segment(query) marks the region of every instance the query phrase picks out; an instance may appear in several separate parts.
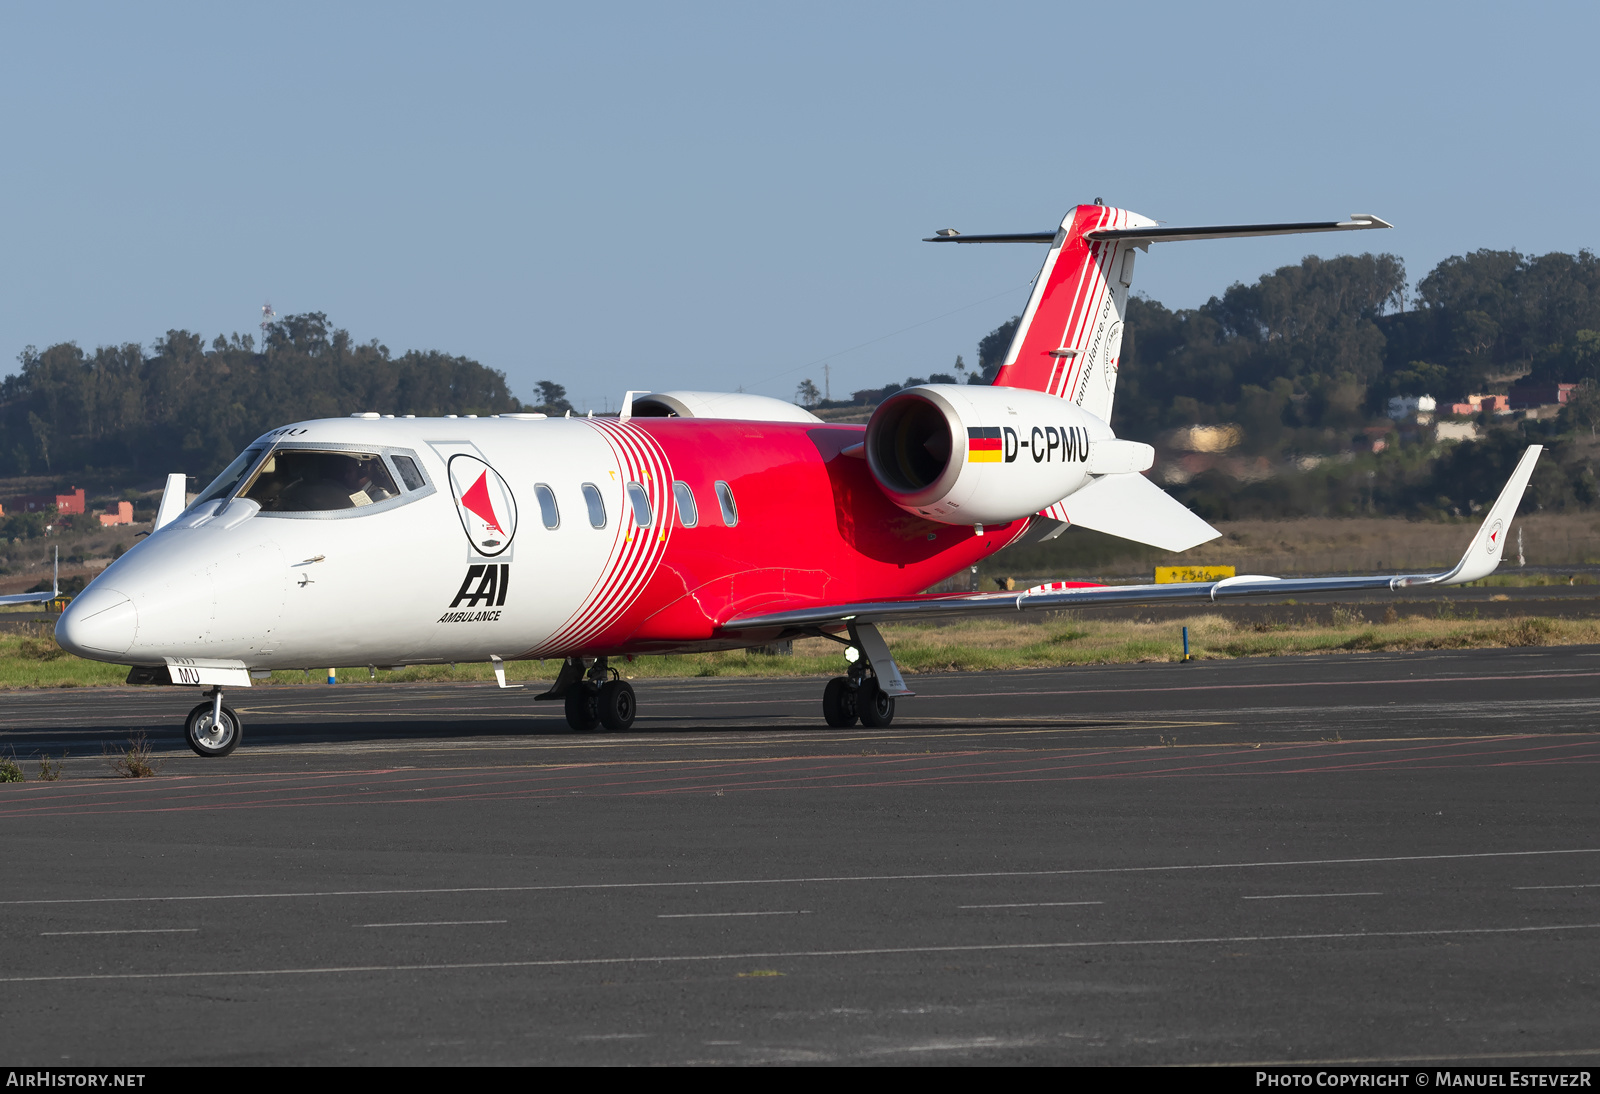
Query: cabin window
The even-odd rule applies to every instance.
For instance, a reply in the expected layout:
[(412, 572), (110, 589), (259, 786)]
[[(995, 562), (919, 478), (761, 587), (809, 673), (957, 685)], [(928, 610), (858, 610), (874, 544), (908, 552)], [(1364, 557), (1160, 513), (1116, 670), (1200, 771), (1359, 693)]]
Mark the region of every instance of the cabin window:
[(534, 485), (534, 492), (539, 505), (543, 524), (547, 529), (554, 530), (558, 528), (560, 523), (559, 512), (556, 499), (552, 490), (548, 485), (540, 483)]
[(604, 502), (599, 489), (592, 483), (584, 483), (581, 488), (586, 502), (590, 523), (596, 529), (605, 528), (607, 521), (607, 517)]
[(390, 457), (407, 491), (415, 491), (423, 488), (425, 481), (414, 461), (410, 456), (395, 454)]
[(279, 449), (267, 457), (240, 496), (258, 502), (263, 513), (324, 512), (360, 508), (400, 496), (383, 460), (377, 454)]
[(738, 522), (738, 515), (735, 500), (731, 489), (725, 481), (716, 481), (715, 490), (718, 499), (723, 521), (727, 527), (735, 527)]
[(685, 528), (695, 528), (698, 522), (697, 507), (692, 490), (688, 484), (682, 481), (675, 481), (672, 488), (680, 521)]
[(653, 522), (653, 515), (647, 493), (643, 486), (636, 482), (629, 482), (626, 487), (626, 491), (633, 510), (636, 525), (641, 528), (650, 527)]
[(267, 449), (263, 445), (247, 449), (237, 457), (195, 500), (195, 505), (231, 494), (252, 467)]

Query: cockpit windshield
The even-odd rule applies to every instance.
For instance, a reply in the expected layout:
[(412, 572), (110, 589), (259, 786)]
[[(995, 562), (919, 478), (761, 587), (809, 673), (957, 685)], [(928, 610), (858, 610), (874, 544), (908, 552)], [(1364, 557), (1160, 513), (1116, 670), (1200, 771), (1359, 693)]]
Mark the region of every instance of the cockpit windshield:
[(382, 459), (376, 454), (279, 448), (268, 457), (240, 496), (258, 503), (264, 513), (321, 512), (359, 508), (396, 497), (399, 493)]
[(198, 496), (193, 504), (197, 505), (221, 497), (229, 496), (266, 450), (265, 446), (258, 445), (244, 451)]

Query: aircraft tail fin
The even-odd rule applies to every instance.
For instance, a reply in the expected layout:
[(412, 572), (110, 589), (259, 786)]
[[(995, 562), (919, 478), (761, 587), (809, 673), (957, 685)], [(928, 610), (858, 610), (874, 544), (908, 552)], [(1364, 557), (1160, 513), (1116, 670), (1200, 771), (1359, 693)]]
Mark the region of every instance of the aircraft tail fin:
[(1136, 253), (1160, 242), (1386, 228), (1392, 225), (1370, 214), (1355, 214), (1345, 221), (1187, 227), (1165, 226), (1131, 211), (1098, 204), (1073, 207), (1055, 232), (968, 236), (947, 228), (927, 241), (956, 243), (1017, 242), (1049, 243), (1049, 250), (994, 385), (1043, 391), (1068, 400), (1109, 424), (1121, 354), (1125, 314)]
[(1106, 422), (1110, 419), (1120, 358), (1124, 316), (1133, 274), (1136, 242), (1090, 239), (1091, 231), (1155, 227), (1155, 221), (1126, 210), (1100, 205), (1079, 205), (1067, 214), (1056, 232), (1005, 359), (994, 381), (996, 385), (1043, 391), (1069, 400)]
[(1170, 551), (1181, 551), (1219, 537), (1220, 533), (1139, 472), (1104, 475), (1042, 512), (1044, 516)]

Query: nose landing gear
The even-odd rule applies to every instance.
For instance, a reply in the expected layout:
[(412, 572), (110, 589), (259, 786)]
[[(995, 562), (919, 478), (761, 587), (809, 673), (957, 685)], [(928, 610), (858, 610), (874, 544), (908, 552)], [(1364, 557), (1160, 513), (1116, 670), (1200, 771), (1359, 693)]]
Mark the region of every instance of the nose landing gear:
[(222, 704), (222, 691), (220, 687), (214, 687), (206, 696), (208, 701), (198, 705), (190, 712), (185, 721), (186, 740), (193, 751), (203, 757), (216, 757), (230, 755), (242, 739), (242, 724), (236, 712)]

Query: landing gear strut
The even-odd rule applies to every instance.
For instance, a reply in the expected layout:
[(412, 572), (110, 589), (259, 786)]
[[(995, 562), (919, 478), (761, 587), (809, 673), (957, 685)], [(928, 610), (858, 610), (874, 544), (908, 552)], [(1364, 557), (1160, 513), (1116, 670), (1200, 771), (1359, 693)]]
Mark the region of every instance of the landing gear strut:
[[(582, 658), (569, 658), (551, 692), (565, 685), (563, 697), (566, 719), (570, 727), (578, 732), (590, 732), (602, 726), (610, 730), (627, 730), (634, 722), (637, 706), (634, 688), (615, 671), (609, 668), (608, 658), (596, 658), (585, 673)], [(542, 698), (556, 696), (546, 693)]]
[(222, 703), (222, 689), (215, 685), (206, 695), (208, 701), (198, 705), (189, 713), (185, 722), (186, 739), (192, 750), (202, 757), (216, 757), (229, 755), (238, 745), (242, 737), (242, 724), (236, 712)]

